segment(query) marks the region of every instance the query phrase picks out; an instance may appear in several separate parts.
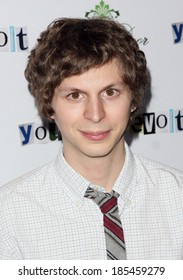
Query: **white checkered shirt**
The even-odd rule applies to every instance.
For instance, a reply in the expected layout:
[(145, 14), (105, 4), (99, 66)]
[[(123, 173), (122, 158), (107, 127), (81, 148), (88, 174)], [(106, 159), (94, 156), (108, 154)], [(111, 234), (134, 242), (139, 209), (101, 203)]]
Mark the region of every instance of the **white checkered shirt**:
[[(101, 259), (106, 259), (105, 237), (103, 227), (103, 218), (99, 207), (92, 201), (83, 197), (88, 186), (93, 186), (70, 167), (64, 159), (61, 150), (56, 160), (19, 178), (12, 182), (0, 188), (0, 259), (41, 259), (45, 260), (56, 259), (94, 260)], [(183, 259), (183, 173), (133, 154), (126, 144), (126, 157), (124, 166), (115, 183), (114, 188), (120, 195), (119, 199), (119, 210), (125, 237), (127, 259)]]

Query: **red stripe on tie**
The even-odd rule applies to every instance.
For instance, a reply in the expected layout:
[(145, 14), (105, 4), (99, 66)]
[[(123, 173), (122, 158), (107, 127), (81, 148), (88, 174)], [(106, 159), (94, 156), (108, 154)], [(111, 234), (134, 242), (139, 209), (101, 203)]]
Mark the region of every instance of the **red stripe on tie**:
[(115, 197), (113, 197), (110, 199), (100, 207), (101, 211), (103, 212), (101, 213), (106, 213), (112, 209), (117, 203), (117, 198)]
[(104, 216), (104, 226), (110, 230), (112, 232), (121, 240), (124, 242), (124, 234), (122, 228), (109, 219), (105, 214)]

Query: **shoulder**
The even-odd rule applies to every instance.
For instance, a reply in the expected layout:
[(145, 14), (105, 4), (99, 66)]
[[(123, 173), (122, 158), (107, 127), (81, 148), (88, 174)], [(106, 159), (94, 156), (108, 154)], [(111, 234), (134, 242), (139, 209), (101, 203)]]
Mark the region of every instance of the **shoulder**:
[(37, 189), (38, 190), (40, 186), (43, 186), (51, 177), (52, 172), (53, 174), (53, 162), (52, 162), (45, 164), (45, 165), (35, 169), (21, 176), (1, 187), (0, 188), (0, 203), (6, 198), (4, 197), (10, 196), (15, 193), (31, 192)]
[(136, 167), (138, 171), (138, 175), (137, 175), (139, 180), (144, 180), (142, 179), (148, 180), (148, 179), (153, 183), (157, 185), (166, 185), (166, 187), (171, 186), (169, 187), (177, 186), (177, 187), (182, 189), (183, 191), (183, 172), (167, 165), (146, 158), (138, 155), (134, 154), (135, 161), (136, 163)]
[(182, 215), (183, 207), (183, 172), (181, 171), (161, 163), (142, 157), (143, 156), (134, 155), (135, 175), (135, 179), (136, 189), (135, 196), (138, 201), (138, 205), (143, 205), (145, 211), (155, 213), (155, 212), (163, 218), (163, 215), (180, 217)]

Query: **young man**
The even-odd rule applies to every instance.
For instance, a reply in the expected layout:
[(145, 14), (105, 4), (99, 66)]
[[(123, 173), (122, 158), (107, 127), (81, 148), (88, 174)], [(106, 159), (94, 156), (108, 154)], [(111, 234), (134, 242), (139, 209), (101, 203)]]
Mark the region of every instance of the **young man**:
[(117, 259), (183, 259), (183, 174), (173, 169), (148, 160), (133, 154), (124, 139), (125, 132), (129, 123), (141, 107), (148, 78), (145, 56), (132, 36), (118, 23), (112, 20), (92, 19), (60, 19), (53, 22), (41, 35), (36, 46), (31, 52), (25, 74), (31, 92), (34, 97), (40, 116), (44, 119), (55, 120), (62, 136), (62, 146), (56, 160), (16, 180), (0, 189), (0, 259), (6, 259)]

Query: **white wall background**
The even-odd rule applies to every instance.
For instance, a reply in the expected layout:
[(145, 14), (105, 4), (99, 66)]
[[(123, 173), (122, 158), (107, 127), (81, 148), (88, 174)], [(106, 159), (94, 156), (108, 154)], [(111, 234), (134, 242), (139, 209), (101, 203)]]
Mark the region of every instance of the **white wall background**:
[[(36, 139), (33, 129), (38, 132), (39, 139), (44, 136), (43, 130), (39, 128), (40, 120), (37, 115), (33, 100), (27, 89), (27, 84), (24, 78), (24, 70), (29, 52), (34, 45), (41, 31), (46, 28), (48, 24), (58, 17), (85, 17), (85, 13), (88, 12), (101, 2), (98, 0), (46, 0), (29, 1), (25, 0), (0, 0), (0, 186), (8, 182), (30, 170), (35, 168), (53, 159), (58, 151), (60, 145), (60, 141), (48, 141), (48, 137), (42, 141)], [(167, 116), (168, 124), (164, 129), (158, 129), (156, 124), (156, 133), (146, 135), (142, 132), (133, 140), (131, 146), (133, 151), (137, 153), (177, 168), (183, 171), (183, 130), (176, 131), (176, 127), (178, 119), (176, 117), (179, 112), (179, 126), (183, 127), (183, 83), (183, 0), (127, 0), (105, 0), (104, 2), (112, 9), (119, 11), (120, 15), (117, 20), (133, 27), (133, 34), (137, 39), (146, 37), (149, 40), (147, 45), (139, 44), (146, 54), (152, 78), (152, 98), (147, 111), (154, 112), (158, 121), (160, 126), (164, 125), (165, 116), (157, 117), (162, 113)], [(9, 44), (13, 42), (8, 30), (10, 26), (27, 28), (27, 36), (23, 37), (24, 41), (28, 37), (28, 43), (29, 51), (18, 51), (12, 52)], [(21, 141), (19, 124), (33, 124), (31, 132), (30, 144), (22, 145)], [(6, 47), (2, 45), (5, 43), (5, 37), (3, 33), (7, 30), (8, 41)], [(169, 114), (171, 108), (174, 115), (172, 119)], [(150, 131), (151, 120), (146, 125)], [(172, 125), (171, 119), (174, 125), (174, 131), (171, 133)], [(25, 132), (28, 133), (28, 127), (24, 126)], [(172, 24), (177, 23), (173, 31)], [(175, 41), (177, 37), (177, 44)]]

